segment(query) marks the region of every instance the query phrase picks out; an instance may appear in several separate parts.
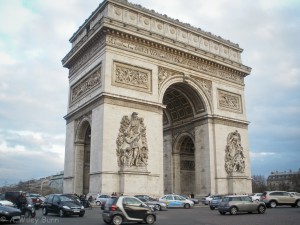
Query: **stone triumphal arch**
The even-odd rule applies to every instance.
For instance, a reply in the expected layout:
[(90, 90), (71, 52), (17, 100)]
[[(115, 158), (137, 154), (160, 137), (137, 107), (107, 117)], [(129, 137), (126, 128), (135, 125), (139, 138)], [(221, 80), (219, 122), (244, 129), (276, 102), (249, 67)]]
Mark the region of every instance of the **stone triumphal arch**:
[(244, 79), (252, 70), (241, 62), (242, 49), (236, 44), (168, 17), (123, 0), (105, 0), (99, 6), (75, 33), (71, 38), (72, 48), (62, 61), (64, 66), (69, 69), (69, 96), (68, 111), (65, 117), (67, 123), (64, 180), (64, 192), (82, 194), (109, 193), (138, 194), (145, 193), (157, 196), (167, 193), (193, 194), (200, 197), (210, 193), (251, 193), (251, 181), (248, 136), (248, 123), (246, 117), (244, 90)]

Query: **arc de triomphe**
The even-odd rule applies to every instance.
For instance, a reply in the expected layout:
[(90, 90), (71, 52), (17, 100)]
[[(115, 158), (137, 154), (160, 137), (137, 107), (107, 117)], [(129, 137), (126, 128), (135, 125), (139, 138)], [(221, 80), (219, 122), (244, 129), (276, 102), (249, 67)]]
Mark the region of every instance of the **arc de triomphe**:
[(252, 193), (248, 137), (248, 122), (246, 116), (244, 88), (244, 79), (252, 70), (241, 63), (242, 49), (236, 44), (191, 26), (124, 0), (104, 0), (71, 38), (72, 48), (62, 61), (64, 67), (69, 68), (69, 99), (67, 116), (64, 180), (64, 193), (92, 194), (99, 193), (148, 194), (158, 196), (167, 193), (193, 194), (198, 197), (210, 193), (226, 194), (231, 193)]

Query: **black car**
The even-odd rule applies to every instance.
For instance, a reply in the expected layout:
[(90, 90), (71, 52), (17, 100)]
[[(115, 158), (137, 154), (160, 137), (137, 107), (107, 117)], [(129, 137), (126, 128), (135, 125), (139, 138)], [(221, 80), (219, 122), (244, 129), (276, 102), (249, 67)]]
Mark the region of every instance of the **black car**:
[(9, 222), (14, 223), (20, 221), (21, 215), (21, 211), (18, 209), (13, 207), (0, 205), (0, 222)]
[(106, 224), (110, 224), (119, 225), (125, 222), (136, 222), (140, 223), (145, 222), (148, 224), (153, 224), (156, 220), (156, 214), (145, 204), (135, 197), (129, 196), (119, 196), (121, 197), (110, 198), (106, 201), (104, 210), (102, 214), (103, 220)]
[(61, 215), (59, 216), (61, 217), (69, 215), (79, 215), (80, 217), (84, 216), (85, 212), (85, 210), (83, 206), (76, 200), (66, 195), (60, 194), (50, 194), (46, 199), (42, 208), (43, 215), (47, 215), (49, 213), (53, 213)]

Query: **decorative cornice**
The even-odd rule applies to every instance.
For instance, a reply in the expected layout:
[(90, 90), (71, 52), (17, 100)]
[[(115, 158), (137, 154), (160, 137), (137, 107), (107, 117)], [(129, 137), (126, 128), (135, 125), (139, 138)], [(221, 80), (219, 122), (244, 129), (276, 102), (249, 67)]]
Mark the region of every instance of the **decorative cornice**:
[(106, 41), (106, 45), (114, 47), (139, 54), (154, 58), (163, 61), (185, 67), (189, 69), (193, 69), (215, 77), (230, 81), (239, 84), (244, 84), (244, 78), (247, 74), (242, 72), (219, 64), (212, 61), (207, 60), (197, 56), (193, 55), (159, 44), (134, 37), (133, 36), (116, 31), (111, 30), (107, 30)]

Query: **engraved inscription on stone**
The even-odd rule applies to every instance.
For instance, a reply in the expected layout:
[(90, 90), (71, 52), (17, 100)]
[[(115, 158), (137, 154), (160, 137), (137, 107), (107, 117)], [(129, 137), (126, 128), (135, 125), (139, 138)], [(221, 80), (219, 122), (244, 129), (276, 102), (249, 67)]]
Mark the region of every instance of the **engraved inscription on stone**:
[(240, 95), (229, 92), (222, 90), (218, 90), (218, 107), (221, 109), (242, 113), (242, 106), (241, 97)]
[(115, 37), (107, 34), (106, 41), (107, 45), (112, 45), (124, 49), (135, 52), (140, 54), (149, 56), (157, 59), (162, 60), (180, 65), (206, 73), (214, 76), (220, 78), (234, 82), (240, 84), (244, 84), (244, 77), (238, 74), (233, 73), (228, 71), (225, 71), (216, 67), (197, 60), (187, 58), (187, 57), (172, 53), (162, 50), (155, 48), (150, 47), (143, 44), (136, 43), (132, 41), (121, 39), (123, 38)]
[(117, 62), (114, 62), (113, 70), (112, 85), (113, 85), (145, 92), (152, 92), (152, 71), (150, 70), (146, 70), (146, 69), (130, 65)]
[(101, 68), (99, 65), (99, 67), (95, 69), (82, 80), (81, 80), (71, 88), (71, 103), (72, 103), (78, 99), (83, 96), (92, 89), (97, 86), (101, 86)]

